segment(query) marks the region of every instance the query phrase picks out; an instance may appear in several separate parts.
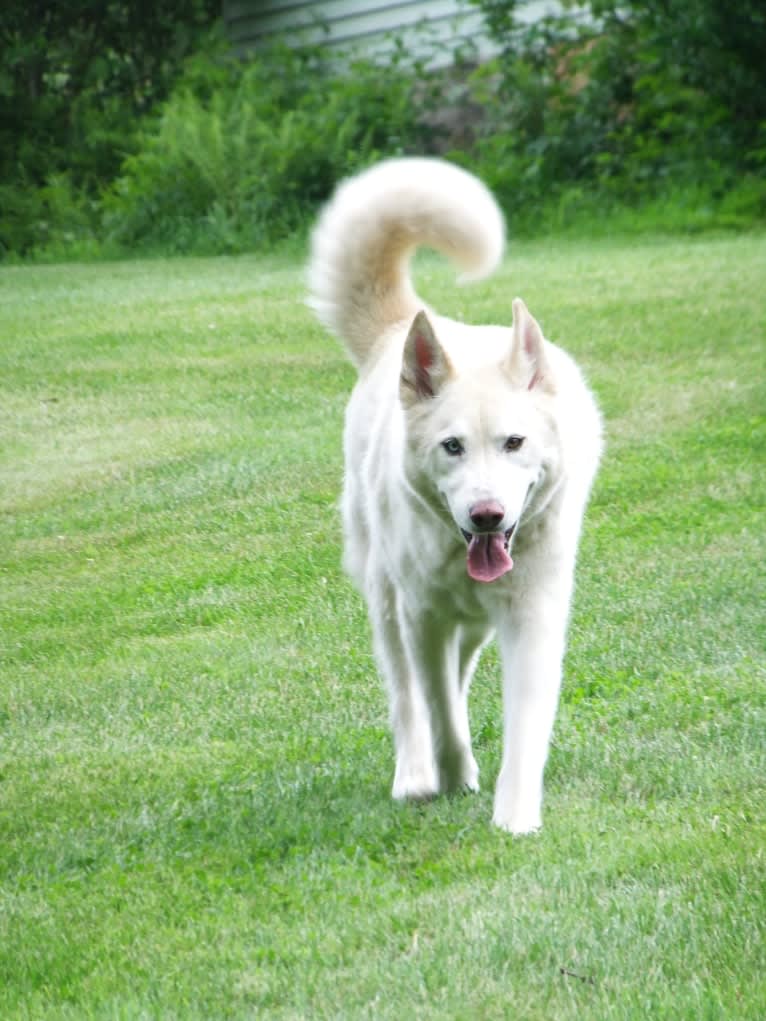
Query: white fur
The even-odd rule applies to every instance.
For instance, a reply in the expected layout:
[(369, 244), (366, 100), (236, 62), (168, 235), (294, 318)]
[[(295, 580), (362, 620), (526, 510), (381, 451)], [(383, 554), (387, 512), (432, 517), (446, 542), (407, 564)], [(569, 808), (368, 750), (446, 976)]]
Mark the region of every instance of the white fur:
[[(600, 454), (601, 426), (595, 403), (571, 357), (546, 340), (521, 300), (513, 302), (513, 326), (468, 326), (427, 312), (414, 292), (408, 270), (409, 256), (420, 243), (442, 251), (475, 276), (492, 270), (501, 259), (504, 233), (501, 215), (488, 189), (468, 173), (440, 160), (403, 159), (384, 162), (342, 184), (322, 214), (313, 235), (310, 283), (313, 305), (323, 322), (343, 338), (360, 375), (347, 409), (345, 437), (346, 474), (343, 501), (346, 567), (368, 602), (376, 654), (389, 691), (396, 756), (393, 797), (418, 798), (478, 787), (478, 770), (471, 748), (467, 706), (468, 687), (482, 646), (496, 634), (504, 663), (504, 755), (495, 794), (494, 823), (515, 834), (540, 827), (543, 772), (557, 705), (577, 545), (583, 513)], [(511, 528), (513, 568), (491, 582), (475, 581), (467, 571), (467, 544), (460, 532), (505, 534)], [(503, 512), (493, 528), (477, 528), (471, 515), (488, 506)], [(457, 439), (461, 452), (449, 454), (443, 445)]]

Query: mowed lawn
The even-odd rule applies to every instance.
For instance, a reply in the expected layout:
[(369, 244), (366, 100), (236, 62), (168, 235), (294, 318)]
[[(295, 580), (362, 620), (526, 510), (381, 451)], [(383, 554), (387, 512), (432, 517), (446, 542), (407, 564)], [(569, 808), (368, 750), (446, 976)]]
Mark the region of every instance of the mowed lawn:
[(561, 705), (548, 769), (542, 833), (517, 840), (490, 827), (492, 789), (499, 763), (501, 715), (497, 656), (488, 651), (475, 682), (470, 706), (483, 792), (417, 807), (390, 801), (393, 765), (385, 696), (373, 663), (364, 608), (340, 569), (341, 428), (354, 371), (304, 307), (303, 267), (284, 256), (2, 268), (0, 284), (0, 1019), (555, 1019), (758, 1019), (766, 1017), (766, 637), (764, 602), (766, 434), (766, 236), (685, 239), (517, 243), (493, 279), (459, 289), (447, 264), (429, 257), (419, 261), (419, 289), (442, 312), (480, 322), (509, 321), (511, 298), (521, 294), (550, 337), (568, 347), (584, 367), (604, 411), (608, 446), (586, 521)]

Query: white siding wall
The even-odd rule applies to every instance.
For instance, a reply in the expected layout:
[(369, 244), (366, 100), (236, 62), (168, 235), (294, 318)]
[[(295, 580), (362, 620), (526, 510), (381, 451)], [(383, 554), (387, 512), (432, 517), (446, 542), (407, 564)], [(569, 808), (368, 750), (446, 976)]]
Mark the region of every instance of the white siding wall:
[[(229, 35), (237, 51), (243, 53), (280, 36), (295, 43), (316, 44), (358, 50), (370, 56), (383, 56), (395, 45), (394, 38), (398, 37), (409, 52), (418, 55), (431, 55), (443, 45), (445, 52), (444, 62), (448, 62), (453, 51), (461, 42), (472, 43), (483, 56), (492, 52), (492, 45), (485, 33), (481, 11), (467, 0), (399, 0), (390, 4), (378, 0), (224, 0), (224, 17)], [(550, 11), (560, 8), (556, 0), (529, 0), (523, 9), (523, 20), (533, 21)]]

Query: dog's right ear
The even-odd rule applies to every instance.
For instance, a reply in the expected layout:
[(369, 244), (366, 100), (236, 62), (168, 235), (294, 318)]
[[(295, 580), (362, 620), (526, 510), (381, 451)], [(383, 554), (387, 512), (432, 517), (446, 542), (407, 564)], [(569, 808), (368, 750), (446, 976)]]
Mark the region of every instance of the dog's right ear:
[(421, 400), (433, 398), (454, 373), (450, 360), (436, 337), (430, 322), (424, 311), (420, 311), (416, 316), (410, 328), (404, 347), (402, 368), (400, 380), (400, 399), (404, 407), (409, 407)]

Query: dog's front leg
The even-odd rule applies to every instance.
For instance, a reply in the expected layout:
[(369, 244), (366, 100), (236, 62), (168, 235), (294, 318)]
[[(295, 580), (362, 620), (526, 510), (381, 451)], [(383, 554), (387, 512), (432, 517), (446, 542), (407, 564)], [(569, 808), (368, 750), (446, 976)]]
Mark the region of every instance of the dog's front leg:
[(498, 631), (504, 670), (504, 744), (502, 765), (496, 788), (493, 821), (497, 826), (514, 834), (533, 832), (541, 826), (543, 774), (558, 702), (568, 609), (568, 598), (552, 597), (549, 592), (546, 596), (531, 595), (511, 611), (511, 620)]
[(401, 628), (402, 611), (399, 605), (395, 588), (386, 578), (377, 578), (368, 588), (367, 595), (376, 657), (388, 689), (391, 724), (395, 746), (396, 762), (392, 793), (395, 799), (423, 800), (434, 797), (440, 791), (428, 708), (411, 659), (405, 646), (405, 629)]
[(456, 625), (447, 624), (435, 614), (416, 614), (402, 616), (402, 635), (417, 683), (428, 711), (438, 774), (438, 793), (478, 790), (478, 767), (472, 752), (467, 707), (468, 683), (477, 642), (473, 642), (469, 652), (461, 649), (460, 632)]

